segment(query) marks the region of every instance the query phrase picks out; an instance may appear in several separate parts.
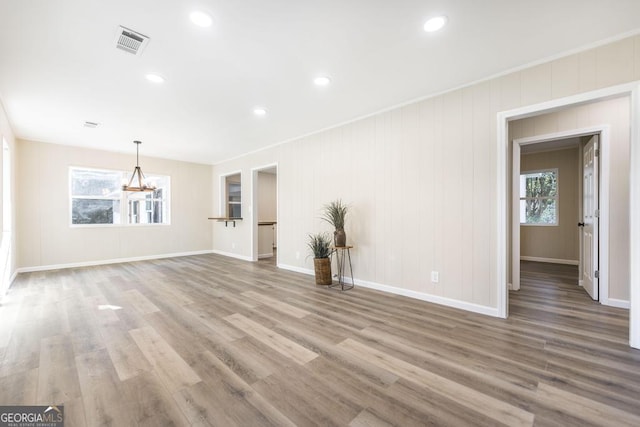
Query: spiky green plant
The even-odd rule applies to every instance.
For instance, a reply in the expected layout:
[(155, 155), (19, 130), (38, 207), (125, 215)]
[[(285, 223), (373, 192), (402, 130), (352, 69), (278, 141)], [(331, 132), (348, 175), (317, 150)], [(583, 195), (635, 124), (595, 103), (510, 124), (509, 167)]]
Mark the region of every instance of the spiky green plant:
[(330, 255), (330, 251), (331, 239), (328, 233), (318, 233), (314, 234), (308, 234), (309, 240), (307, 244), (313, 254), (314, 258), (328, 258)]
[(340, 198), (323, 206), (323, 213), (321, 218), (327, 222), (333, 225), (336, 230), (344, 230), (345, 222), (345, 218), (348, 211), (348, 206), (343, 203)]

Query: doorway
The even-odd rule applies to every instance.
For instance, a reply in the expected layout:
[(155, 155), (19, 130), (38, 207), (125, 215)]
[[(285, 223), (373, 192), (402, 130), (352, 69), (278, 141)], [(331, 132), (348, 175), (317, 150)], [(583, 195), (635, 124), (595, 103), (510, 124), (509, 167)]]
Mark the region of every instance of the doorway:
[[(496, 278), (497, 317), (508, 318), (508, 290), (514, 268), (520, 269), (512, 261), (511, 182), (511, 156), (514, 146), (509, 135), (509, 125), (512, 121), (557, 112), (561, 113), (571, 108), (579, 108), (583, 112), (599, 102), (627, 97), (628, 113), (624, 116), (627, 125), (621, 133), (628, 138), (628, 151), (625, 157), (625, 162), (628, 169), (627, 177), (623, 182), (617, 179), (616, 183), (629, 189), (623, 192), (627, 203), (624, 213), (628, 218), (624, 221), (616, 221), (611, 224), (624, 226), (628, 229), (623, 236), (627, 246), (622, 255), (610, 258), (628, 265), (624, 268), (610, 268), (612, 273), (625, 275), (627, 280), (615, 281), (628, 290), (628, 301), (609, 299), (610, 304), (629, 308), (629, 342), (631, 347), (640, 348), (640, 82), (633, 82), (537, 104), (497, 113), (497, 165), (496, 182), (497, 186), (496, 227), (495, 239), (497, 254), (494, 273)], [(604, 275), (601, 268), (601, 283)]]
[(256, 261), (260, 260), (277, 266), (278, 220), (278, 182), (277, 165), (273, 164), (256, 168), (252, 170), (252, 206), (253, 210), (252, 221), (252, 260)]
[[(517, 272), (522, 262), (528, 263), (533, 262), (543, 263), (551, 269), (561, 265), (570, 266), (569, 270), (576, 270), (575, 283), (594, 300), (599, 301), (599, 258), (600, 187), (599, 183), (601, 151), (607, 151), (606, 162), (609, 163), (608, 150), (598, 149), (602, 132), (608, 139), (608, 133), (599, 128), (597, 132), (584, 134), (592, 130), (586, 129), (566, 132), (560, 135), (552, 134), (514, 140), (513, 175), (513, 261), (514, 269), (512, 289), (520, 289), (521, 277)], [(603, 279), (604, 295), (608, 295), (608, 276)], [(608, 203), (604, 203), (603, 215), (608, 223)], [(608, 254), (609, 240), (603, 241), (604, 253)], [(608, 271), (608, 256), (601, 261)], [(608, 188), (609, 173), (603, 187)], [(608, 200), (608, 191), (603, 196)]]

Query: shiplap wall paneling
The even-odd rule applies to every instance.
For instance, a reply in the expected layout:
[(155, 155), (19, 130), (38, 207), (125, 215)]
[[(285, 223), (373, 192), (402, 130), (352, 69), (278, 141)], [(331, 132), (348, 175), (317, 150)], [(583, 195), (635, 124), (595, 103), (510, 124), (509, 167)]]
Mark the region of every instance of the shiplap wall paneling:
[(445, 233), (443, 222), (447, 212), (447, 207), (442, 206), (444, 195), (444, 186), (443, 179), (445, 168), (443, 163), (444, 153), (447, 148), (444, 138), (444, 129), (443, 122), (444, 118), (443, 105), (443, 97), (439, 96), (429, 100), (433, 105), (433, 119), (432, 123), (434, 130), (433, 158), (434, 162), (431, 178), (434, 183), (433, 206), (432, 204), (433, 216), (433, 227), (432, 231), (433, 247), (433, 251), (432, 271), (440, 272), (439, 283), (433, 285), (433, 294), (437, 296), (444, 296), (443, 287), (443, 281), (448, 280), (445, 270), (444, 255), (442, 249)]
[(442, 142), (435, 137), (434, 116), (434, 103), (429, 100), (419, 104), (419, 121), (418, 125), (419, 145), (418, 156), (420, 160), (420, 165), (417, 172), (418, 179), (420, 186), (415, 199), (415, 208), (419, 213), (420, 217), (416, 228), (421, 240), (421, 259), (417, 261), (420, 268), (418, 274), (423, 279), (421, 291), (433, 295), (439, 285), (431, 282), (430, 272), (434, 269), (435, 245), (433, 240), (434, 232), (434, 222), (436, 206), (435, 199), (436, 187), (440, 184), (434, 178), (433, 171), (437, 162), (435, 155), (437, 145)]
[[(391, 254), (390, 242), (386, 239), (388, 226), (387, 210), (392, 209), (389, 197), (392, 187), (390, 165), (387, 160), (392, 149), (384, 138), (384, 123), (385, 115), (377, 115), (372, 122), (374, 142), (373, 152), (375, 165), (379, 172), (375, 177), (375, 191), (370, 195), (371, 209), (361, 214), (373, 216), (374, 231), (371, 237), (372, 243), (370, 253), (374, 258), (374, 268), (372, 272), (367, 272), (361, 269), (356, 277), (362, 277), (374, 282), (383, 283), (386, 278), (386, 271), (388, 263), (387, 259)], [(363, 257), (364, 247), (358, 249), (361, 258)]]
[(632, 80), (634, 76), (634, 46), (638, 39), (636, 38), (627, 38), (596, 49), (596, 83), (597, 87), (605, 87), (627, 82)]
[(402, 240), (398, 242), (400, 248), (401, 282), (402, 286), (417, 291), (423, 291), (423, 282), (429, 278), (420, 276), (420, 265), (423, 254), (423, 244), (428, 236), (419, 235), (417, 227), (421, 219), (420, 214), (423, 207), (417, 204), (417, 196), (422, 187), (416, 172), (422, 167), (421, 162), (419, 126), (419, 108), (417, 104), (412, 104), (401, 109), (401, 118), (399, 142), (401, 149), (401, 169), (402, 173), (399, 184), (402, 199), (398, 201), (402, 217), (407, 219), (402, 221), (397, 221), (396, 226), (401, 227)]
[[(356, 278), (370, 283), (395, 287), (407, 292), (416, 291), (428, 296), (449, 298), (451, 304), (468, 303), (491, 309), (497, 307), (498, 216), (498, 158), (496, 149), (497, 113), (521, 107), (640, 78), (640, 35), (538, 65), (381, 113), (264, 150), (262, 155), (281, 165), (282, 246), (279, 261), (285, 267), (311, 270), (313, 262), (303, 256), (296, 258), (295, 253), (304, 249), (306, 233), (324, 228), (316, 218), (321, 205), (339, 196), (353, 204), (352, 243), (357, 246), (353, 256), (357, 260)], [(593, 117), (592, 107), (578, 106), (572, 111), (522, 124), (519, 129), (511, 128), (511, 137), (530, 135), (574, 126), (583, 128)], [(236, 166), (245, 170), (256, 166), (256, 154), (214, 166), (216, 173)], [(409, 220), (403, 221), (397, 210), (408, 198), (414, 205), (413, 211), (404, 214)], [(440, 284), (430, 283), (430, 271), (440, 271)], [(626, 191), (623, 184), (616, 191)]]
[(551, 73), (551, 96), (554, 98), (559, 98), (569, 96), (578, 93), (580, 88), (580, 83), (579, 74), (580, 76), (579, 56), (571, 56), (569, 57), (561, 58), (555, 61), (551, 65), (552, 68)]
[(467, 243), (467, 236), (463, 235), (463, 201), (465, 192), (463, 180), (462, 160), (464, 153), (462, 149), (462, 112), (461, 91), (456, 91), (443, 96), (443, 141), (446, 141), (446, 148), (443, 152), (442, 163), (443, 168), (441, 179), (443, 190), (442, 200), (438, 207), (443, 211), (443, 232), (442, 241), (443, 263), (441, 275), (441, 284), (444, 296), (458, 300), (462, 299), (463, 288), (462, 277), (462, 270), (469, 267), (469, 263), (463, 259), (463, 248)]
[(520, 87), (521, 93), (521, 105), (530, 105), (542, 102), (551, 98), (552, 66), (550, 62), (521, 71)]
[[(376, 163), (375, 136), (375, 123), (372, 117), (355, 124), (356, 129), (354, 150), (352, 154), (354, 161), (358, 166), (353, 172), (353, 176), (350, 184), (351, 190), (349, 200), (342, 200), (350, 206), (347, 222), (349, 233), (352, 237), (346, 242), (355, 246), (353, 253), (354, 268), (363, 273), (357, 277), (371, 281), (375, 275), (375, 259), (377, 252), (384, 253), (385, 248), (380, 246), (378, 240), (381, 234), (376, 225), (376, 218), (378, 199), (378, 179), (384, 180), (386, 176), (383, 163)], [(368, 253), (372, 256), (361, 256)]]
[(461, 158), (462, 180), (461, 180), (463, 188), (462, 195), (462, 231), (463, 241), (461, 259), (463, 292), (462, 295), (462, 300), (473, 301), (474, 265), (474, 237), (473, 228), (475, 207), (473, 190), (474, 164), (473, 111), (473, 91), (468, 88), (461, 91), (462, 98), (461, 119), (463, 125), (460, 138), (462, 154)]
[(473, 101), (473, 109), (471, 121), (473, 136), (473, 181), (471, 185), (473, 190), (473, 258), (472, 262), (473, 280), (472, 285), (473, 297), (470, 301), (482, 305), (489, 306), (495, 303), (497, 298), (491, 286), (493, 273), (491, 252), (492, 254), (492, 232), (495, 228), (494, 206), (488, 201), (492, 199), (492, 190), (496, 186), (492, 184), (492, 159), (494, 155), (494, 148), (490, 143), (491, 137), (494, 127), (491, 118), (493, 92), (490, 82), (472, 87)]

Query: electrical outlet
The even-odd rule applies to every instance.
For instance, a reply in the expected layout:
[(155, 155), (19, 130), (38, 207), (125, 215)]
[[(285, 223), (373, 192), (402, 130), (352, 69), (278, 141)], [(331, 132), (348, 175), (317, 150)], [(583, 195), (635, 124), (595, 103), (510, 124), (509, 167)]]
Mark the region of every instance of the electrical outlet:
[(297, 250), (295, 255), (297, 260), (301, 259), (300, 258), (300, 252), (298, 251)]
[(235, 249), (236, 248), (236, 244), (234, 241), (231, 245), (232, 249)]
[(439, 272), (437, 271), (432, 271), (431, 274), (431, 282), (435, 283), (439, 283)]

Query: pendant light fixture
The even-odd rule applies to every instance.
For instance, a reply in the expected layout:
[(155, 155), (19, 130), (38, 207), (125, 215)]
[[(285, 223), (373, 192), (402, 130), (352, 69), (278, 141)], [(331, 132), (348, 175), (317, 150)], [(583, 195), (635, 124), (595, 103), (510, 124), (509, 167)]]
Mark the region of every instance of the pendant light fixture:
[[(146, 178), (143, 173), (139, 165), (139, 147), (142, 141), (133, 141), (136, 145), (136, 165), (134, 169), (128, 184), (124, 184), (122, 187), (122, 191), (141, 192), (151, 192), (156, 190), (156, 186), (146, 182)], [(137, 181), (137, 186), (134, 186), (134, 181)]]

